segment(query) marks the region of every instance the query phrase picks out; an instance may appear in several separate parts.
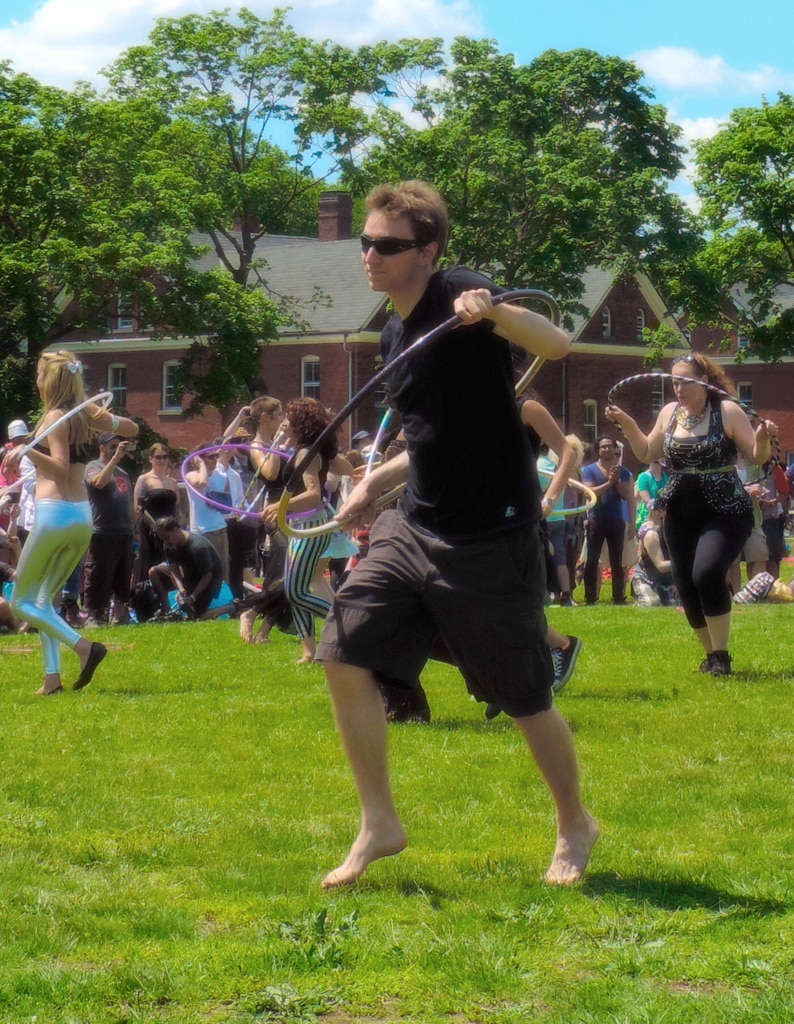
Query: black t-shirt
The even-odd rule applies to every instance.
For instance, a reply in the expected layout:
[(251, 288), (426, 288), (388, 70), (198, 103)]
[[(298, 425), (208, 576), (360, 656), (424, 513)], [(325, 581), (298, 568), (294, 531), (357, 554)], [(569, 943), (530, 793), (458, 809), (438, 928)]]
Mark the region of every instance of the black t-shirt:
[[(515, 400), (512, 363), (507, 340), (495, 334), (491, 320), (455, 329), (428, 344), (389, 377), (389, 393), (401, 415), (410, 459), (410, 475), (400, 506), (405, 515), (419, 527), (447, 540), (472, 541), (522, 526), (540, 518), (540, 493), (530, 447)], [(395, 314), (385, 327), (381, 337), (381, 351), (386, 364), (417, 339), (454, 314), (454, 299), (463, 291), (486, 286), (494, 295), (502, 291), (489, 279), (464, 267), (434, 273), (422, 298), (405, 321)]]
[(86, 465), (85, 480), (88, 485), (88, 495), (92, 510), (94, 532), (102, 534), (132, 534), (134, 530), (133, 519), (133, 489), (128, 474), (116, 465), (111, 479), (104, 488), (93, 487), (90, 482), (103, 471), (106, 464), (100, 460), (95, 460)]
[(208, 539), (200, 535), (190, 534), (188, 542), (181, 547), (165, 545), (164, 552), (168, 563), (178, 566), (189, 594), (207, 572), (212, 572), (212, 579), (209, 586), (209, 591), (213, 597), (217, 596), (223, 582), (223, 567), (220, 557)]

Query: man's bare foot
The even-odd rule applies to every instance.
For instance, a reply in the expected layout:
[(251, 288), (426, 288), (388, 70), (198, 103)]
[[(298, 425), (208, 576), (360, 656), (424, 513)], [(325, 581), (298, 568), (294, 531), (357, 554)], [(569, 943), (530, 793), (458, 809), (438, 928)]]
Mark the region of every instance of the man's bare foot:
[(268, 633), (264, 633), (260, 631), (255, 638), (253, 642), (257, 645), (262, 645), (271, 643)]
[(566, 835), (558, 834), (557, 844), (551, 864), (545, 876), (547, 882), (557, 885), (571, 885), (581, 880), (584, 874), (593, 848), (599, 837), (599, 829), (597, 823), (590, 815), (586, 813), (587, 823), (583, 830)]
[(307, 654), (305, 654), (295, 662), (296, 665), (306, 665), (314, 663), (314, 656)]
[(353, 844), (346, 860), (336, 869), (330, 872), (322, 882), (322, 888), (327, 890), (352, 885), (361, 877), (372, 862), (382, 858), (397, 855), (407, 847), (407, 836), (398, 822), (395, 827), (387, 832), (377, 835), (370, 831), (362, 829)]
[(249, 644), (253, 642), (253, 629), (256, 617), (256, 611), (253, 609), (247, 609), (240, 614), (239, 619), (239, 626), (240, 636), (244, 643)]

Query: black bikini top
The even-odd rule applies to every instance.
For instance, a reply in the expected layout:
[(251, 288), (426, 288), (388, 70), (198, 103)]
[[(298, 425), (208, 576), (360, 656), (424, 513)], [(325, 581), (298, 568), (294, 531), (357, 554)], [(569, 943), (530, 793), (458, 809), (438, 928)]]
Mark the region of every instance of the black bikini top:
[[(69, 448), (69, 453), (70, 463), (85, 465), (92, 460), (91, 454), (85, 451), (78, 452), (76, 446), (70, 443)], [(32, 446), (34, 450), (46, 455), (51, 455), (49, 448), (45, 448), (40, 442)]]

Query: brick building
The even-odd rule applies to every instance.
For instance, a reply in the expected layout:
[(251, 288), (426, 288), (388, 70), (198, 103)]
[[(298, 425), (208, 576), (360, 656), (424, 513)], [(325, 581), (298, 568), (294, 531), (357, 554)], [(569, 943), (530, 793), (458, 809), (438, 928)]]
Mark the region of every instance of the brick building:
[[(291, 297), (300, 326), (281, 328), (277, 339), (263, 346), (256, 390), (287, 400), (302, 395), (317, 397), (335, 412), (370, 379), (376, 367), (379, 331), (387, 319), (385, 295), (372, 292), (361, 269), (359, 243), (352, 237), (352, 205), (346, 193), (328, 192), (320, 198), (319, 239), (265, 235), (257, 244), (256, 259), (265, 261), (267, 286), (274, 298)], [(615, 433), (602, 414), (608, 392), (617, 381), (648, 370), (642, 331), (664, 322), (675, 332), (680, 350), (705, 349), (714, 340), (701, 328), (689, 335), (678, 326), (649, 280), (641, 274), (618, 280), (609, 270), (593, 269), (585, 275), (582, 302), (588, 313), (575, 319), (572, 329), (573, 352), (567, 360), (543, 365), (533, 385), (564, 428), (591, 442), (601, 431)], [(122, 297), (107, 334), (98, 339), (69, 335), (58, 344), (77, 353), (87, 368), (90, 389), (115, 391), (117, 403), (143, 419), (173, 446), (187, 448), (218, 435), (236, 410), (209, 411), (201, 418), (186, 418), (173, 393), (173, 372), (192, 339), (154, 339), (140, 328)], [(774, 367), (749, 360), (737, 368), (735, 352), (718, 356), (756, 408), (780, 422), (784, 450), (794, 450), (794, 414), (791, 409), (791, 361)], [(620, 404), (647, 429), (660, 405), (672, 396), (658, 384), (636, 384), (620, 392)], [(374, 433), (382, 411), (373, 395), (353, 415), (339, 436), (343, 448), (361, 427)], [(198, 266), (210, 270), (221, 262), (208, 237), (197, 237), (208, 247)], [(629, 453), (627, 463), (636, 468)]]

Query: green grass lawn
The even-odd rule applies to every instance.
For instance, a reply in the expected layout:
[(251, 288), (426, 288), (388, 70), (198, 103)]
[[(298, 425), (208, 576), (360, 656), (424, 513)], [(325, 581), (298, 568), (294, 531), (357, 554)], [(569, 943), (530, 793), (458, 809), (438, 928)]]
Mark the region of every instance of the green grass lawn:
[[(558, 702), (574, 728), (586, 799), (603, 830), (585, 883), (560, 891), (541, 882), (555, 842), (551, 804), (517, 733), (503, 717), (488, 725), (451, 668), (433, 664), (424, 679), (434, 713), (431, 726), (393, 726), (391, 734), (392, 779), (411, 844), (403, 856), (377, 863), (356, 888), (324, 895), (318, 881), (343, 858), (357, 829), (357, 802), (334, 727), (320, 667), (295, 668), (297, 641), (280, 635), (267, 647), (244, 647), (232, 622), (101, 629), (90, 634), (115, 646), (87, 690), (47, 699), (34, 696), (43, 670), (36, 637), (0, 637), (1, 762), (0, 831), (0, 1021), (44, 1024), (146, 1022), (422, 1022), (426, 1024), (791, 1022), (794, 1018), (793, 607), (756, 605), (734, 615), (734, 678), (717, 680), (695, 673), (700, 657), (680, 612), (606, 606), (549, 612), (557, 627), (586, 641), (574, 678)], [(64, 652), (66, 682), (77, 676), (76, 656)]]

